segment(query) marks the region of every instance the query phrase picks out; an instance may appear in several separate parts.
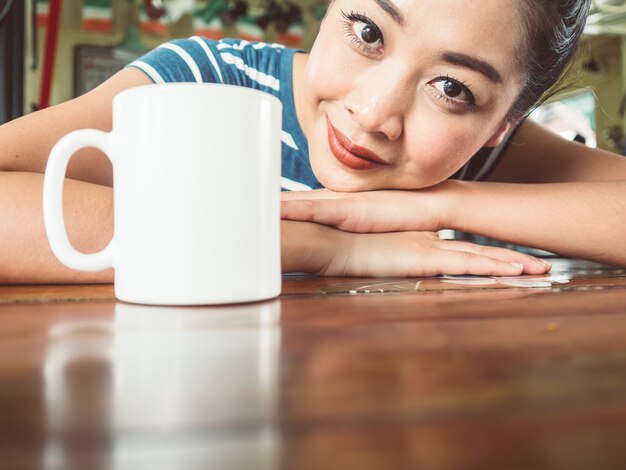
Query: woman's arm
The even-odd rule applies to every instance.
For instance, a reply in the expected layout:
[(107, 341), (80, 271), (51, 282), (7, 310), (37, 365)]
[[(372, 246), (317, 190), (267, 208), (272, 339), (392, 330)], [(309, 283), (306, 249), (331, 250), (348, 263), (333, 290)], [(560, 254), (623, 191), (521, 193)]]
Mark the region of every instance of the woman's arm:
[(507, 242), (536, 247), (565, 256), (586, 259), (603, 263), (626, 267), (626, 181), (615, 181), (532, 184), (482, 183), (449, 181), (440, 188), (445, 215), (444, 225), (456, 230), (483, 235)]
[[(449, 200), (463, 199), (464, 210), (459, 210), (459, 205), (452, 202), (447, 219), (458, 229), (516, 243), (535, 246), (567, 256), (583, 258), (626, 267), (626, 157), (565, 140), (542, 126), (528, 121), (516, 135), (503, 158), (488, 179), (493, 182), (523, 184), (491, 184), (451, 182)], [(487, 219), (503, 220), (507, 223), (494, 224)]]
[[(19, 118), (0, 127), (0, 283), (83, 283), (112, 281), (112, 270), (94, 273), (85, 273), (72, 270), (61, 264), (52, 253), (47, 241), (43, 224), (42, 203), (43, 174), (50, 151), (61, 137), (76, 129), (89, 128), (111, 131), (112, 100), (117, 93), (127, 88), (152, 83), (143, 73), (135, 69), (126, 68), (91, 92), (70, 101)], [(70, 162), (64, 189), (64, 215), (70, 239), (77, 248), (86, 252), (93, 252), (103, 248), (112, 235), (112, 173), (109, 160), (97, 150), (88, 148), (79, 151)]]
[[(435, 234), (411, 232), (383, 234), (352, 234), (314, 223), (283, 221), (281, 225), (282, 272), (306, 272), (324, 275), (347, 276), (428, 276), (442, 273), (455, 274), (517, 275), (524, 271), (530, 273), (544, 273), (548, 268), (525, 255), (497, 248), (479, 246), (468, 243), (439, 240)], [(52, 253), (45, 234), (41, 204), (43, 174), (22, 172), (0, 172), (0, 284), (75, 283), (109, 283), (113, 281), (113, 270), (89, 273), (72, 270), (61, 264)], [(66, 179), (64, 189), (64, 217), (69, 239), (76, 248), (85, 252), (94, 252), (102, 249), (113, 236), (113, 188), (81, 181)]]
[[(109, 132), (112, 126), (112, 100), (117, 93), (129, 88), (153, 83), (144, 73), (134, 68), (126, 68), (119, 72), (94, 90), (82, 96), (61, 104), (29, 114), (0, 126), (0, 171), (10, 171), (44, 173), (49, 153), (60, 138), (72, 131), (85, 128), (91, 128)], [(98, 149), (86, 148), (77, 152), (70, 162), (67, 174), (68, 178), (110, 186), (112, 182), (112, 174), (109, 161)]]
[(377, 191), (362, 193), (334, 193), (326, 191), (285, 195), (282, 205), (282, 217), (289, 220), (310, 221), (336, 227), (346, 231), (362, 233), (452, 229), (486, 236), (513, 243), (541, 248), (564, 256), (574, 257), (626, 267), (626, 180), (610, 181), (532, 184), (447, 181), (434, 187), (417, 191)]
[(491, 183), (444, 182), (447, 212), (444, 216), (451, 228), (492, 237), (504, 241), (537, 247), (563, 255), (622, 266), (626, 266), (626, 158), (603, 150), (590, 148), (576, 142), (567, 141), (539, 124), (528, 121), (515, 136), (505, 154), (489, 178)]
[[(44, 229), (42, 206), (43, 175), (37, 173), (15, 172), (0, 172), (0, 284), (43, 283), (89, 283), (112, 282), (112, 270), (89, 273), (75, 271), (66, 267), (57, 260), (50, 249)], [(102, 249), (111, 238), (113, 229), (113, 196), (111, 188), (95, 184), (67, 179), (64, 186), (64, 216), (69, 239), (77, 249), (89, 253)]]
[(626, 157), (603, 150), (590, 148), (580, 143), (566, 140), (540, 124), (527, 120), (514, 136), (502, 157), (487, 180), (491, 182), (534, 183), (545, 183), (599, 181), (626, 180)]

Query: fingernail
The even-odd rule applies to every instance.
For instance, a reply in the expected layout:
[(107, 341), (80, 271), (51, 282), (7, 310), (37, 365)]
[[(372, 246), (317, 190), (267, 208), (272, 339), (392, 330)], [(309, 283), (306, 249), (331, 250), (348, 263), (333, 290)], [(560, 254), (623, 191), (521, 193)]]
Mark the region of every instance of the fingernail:
[(512, 266), (519, 270), (522, 270), (524, 268), (523, 264), (517, 263), (511, 263)]

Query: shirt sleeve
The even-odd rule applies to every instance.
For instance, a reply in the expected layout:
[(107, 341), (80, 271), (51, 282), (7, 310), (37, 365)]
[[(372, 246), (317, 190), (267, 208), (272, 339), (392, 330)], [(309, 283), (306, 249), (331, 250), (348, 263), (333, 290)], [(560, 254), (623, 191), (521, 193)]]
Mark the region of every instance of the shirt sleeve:
[(217, 46), (215, 42), (196, 36), (190, 38), (174, 40), (163, 44), (126, 66), (133, 67), (142, 71), (155, 83), (189, 82), (204, 83), (224, 83), (223, 66)]

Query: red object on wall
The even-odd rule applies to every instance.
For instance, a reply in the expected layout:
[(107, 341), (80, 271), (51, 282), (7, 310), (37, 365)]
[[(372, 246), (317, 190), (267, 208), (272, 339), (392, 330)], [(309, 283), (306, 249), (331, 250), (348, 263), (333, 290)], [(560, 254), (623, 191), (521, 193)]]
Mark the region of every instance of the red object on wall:
[(56, 55), (62, 0), (50, 0), (49, 5), (48, 16), (44, 49), (44, 59), (40, 84), (39, 103), (39, 109), (47, 108), (49, 105)]
[(166, 12), (165, 8), (155, 6), (154, 0), (144, 0), (144, 7), (147, 14), (149, 18), (153, 20), (157, 20), (164, 16)]

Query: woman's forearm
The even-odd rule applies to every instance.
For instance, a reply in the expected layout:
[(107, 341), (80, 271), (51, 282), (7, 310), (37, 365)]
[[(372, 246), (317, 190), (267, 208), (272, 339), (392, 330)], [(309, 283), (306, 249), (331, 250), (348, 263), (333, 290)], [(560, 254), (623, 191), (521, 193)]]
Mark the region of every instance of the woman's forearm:
[(443, 184), (440, 189), (445, 196), (445, 225), (449, 228), (482, 235), (512, 243), (540, 248), (564, 256), (580, 258), (626, 267), (626, 181), (620, 181), (541, 184), (476, 183), (451, 181)]
[[(42, 202), (43, 174), (20, 172), (0, 172), (0, 284), (49, 283), (103, 283), (112, 282), (113, 274), (111, 269), (99, 272), (79, 272), (66, 267), (54, 256), (48, 243), (43, 221)], [(64, 216), (69, 239), (76, 248), (85, 252), (94, 252), (103, 248), (111, 238), (113, 231), (113, 193), (111, 188), (85, 182), (67, 179), (64, 186)]]
[(298, 222), (283, 220), (281, 224), (281, 260), (283, 272), (302, 272), (324, 274), (335, 260), (336, 254), (340, 246), (340, 238), (348, 236), (342, 232), (333, 228), (309, 222)]

